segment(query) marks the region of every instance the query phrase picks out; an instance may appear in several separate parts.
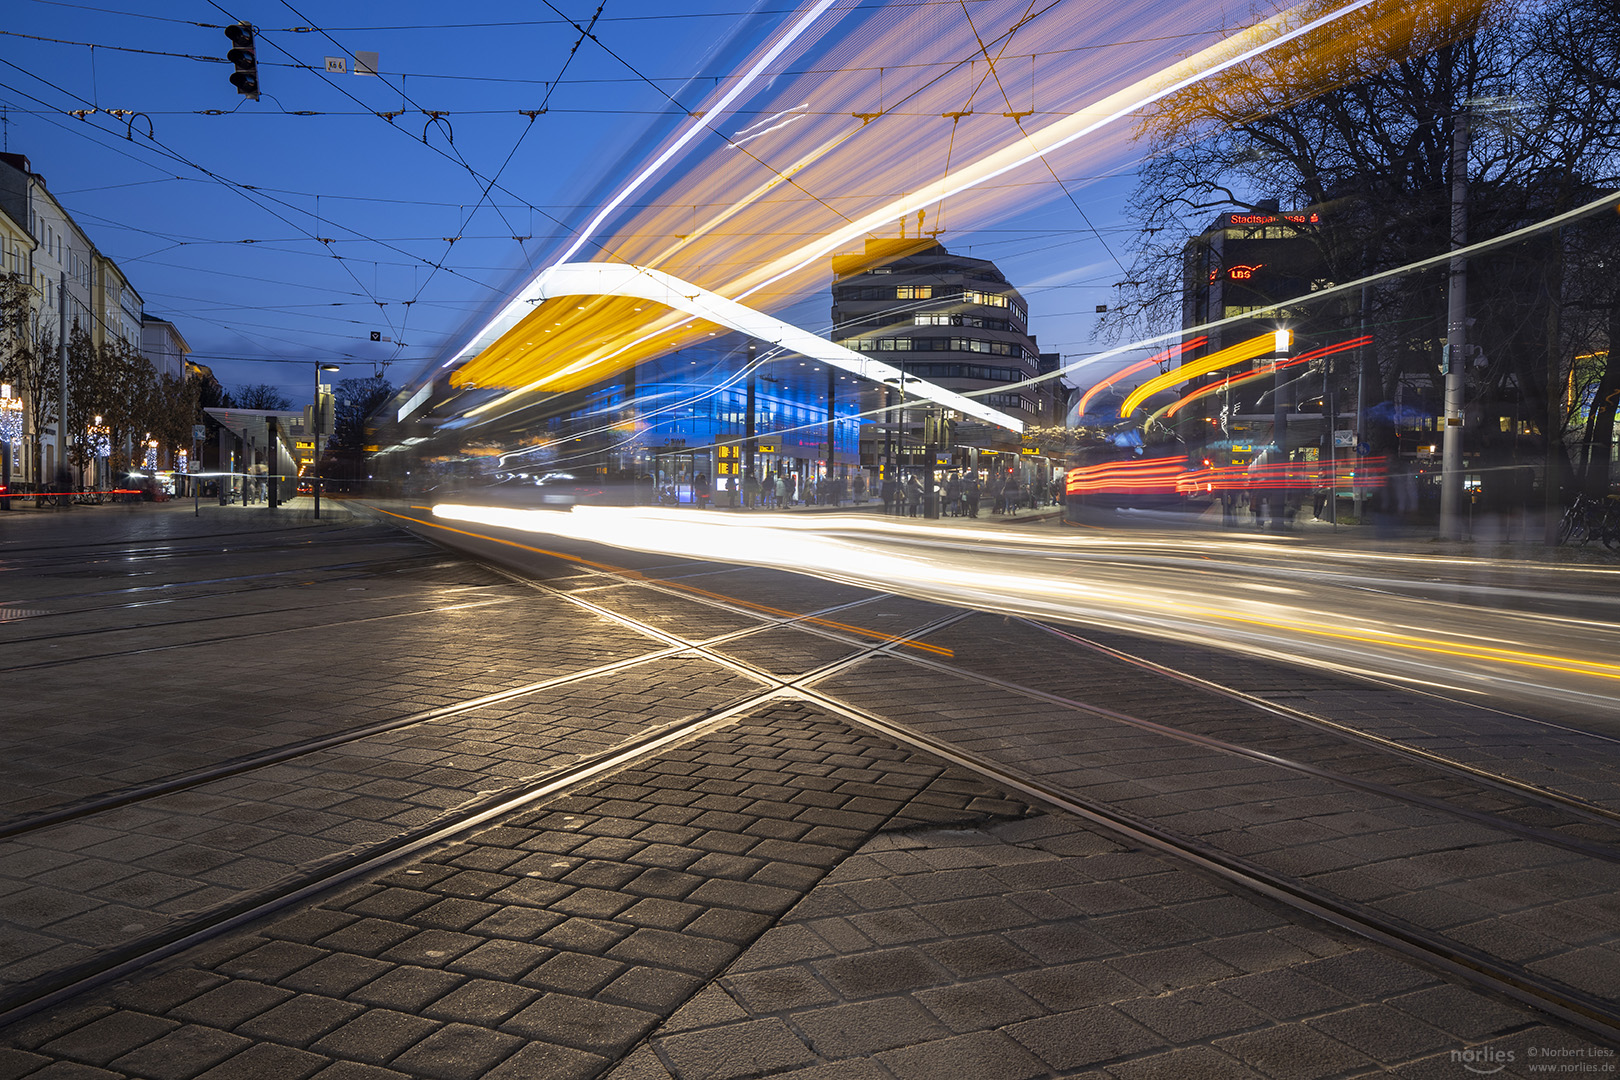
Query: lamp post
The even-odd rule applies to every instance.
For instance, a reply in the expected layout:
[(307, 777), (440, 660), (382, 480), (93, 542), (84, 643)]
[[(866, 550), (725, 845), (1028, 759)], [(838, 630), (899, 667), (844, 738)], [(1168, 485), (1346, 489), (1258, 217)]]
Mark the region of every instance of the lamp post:
[(317, 377), (314, 406), (312, 413), (312, 432), (313, 454), (311, 469), (314, 504), (314, 518), (320, 519), (320, 485), (321, 439), (327, 424), (328, 411), (327, 404), (328, 398), (322, 381), (323, 373), (340, 371), (339, 365), (322, 363), (317, 365)]

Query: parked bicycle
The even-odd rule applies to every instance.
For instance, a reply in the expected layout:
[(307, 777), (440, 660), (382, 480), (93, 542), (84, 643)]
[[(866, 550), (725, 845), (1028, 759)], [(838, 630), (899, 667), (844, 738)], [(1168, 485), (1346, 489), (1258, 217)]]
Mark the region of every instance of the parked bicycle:
[(1604, 499), (1597, 499), (1579, 492), (1562, 517), (1557, 535), (1557, 543), (1584, 546), (1595, 538), (1611, 550), (1620, 549), (1620, 500), (1612, 496)]

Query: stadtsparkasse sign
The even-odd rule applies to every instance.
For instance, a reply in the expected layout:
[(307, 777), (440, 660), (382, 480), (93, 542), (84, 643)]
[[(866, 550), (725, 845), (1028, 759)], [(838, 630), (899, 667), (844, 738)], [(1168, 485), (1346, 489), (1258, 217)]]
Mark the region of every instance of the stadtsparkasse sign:
[(1320, 214), (1313, 212), (1308, 214), (1303, 213), (1295, 214), (1286, 213), (1280, 214), (1258, 213), (1251, 214), (1235, 213), (1226, 215), (1228, 225), (1262, 225), (1273, 224), (1283, 221), (1297, 225), (1316, 224), (1320, 222)]

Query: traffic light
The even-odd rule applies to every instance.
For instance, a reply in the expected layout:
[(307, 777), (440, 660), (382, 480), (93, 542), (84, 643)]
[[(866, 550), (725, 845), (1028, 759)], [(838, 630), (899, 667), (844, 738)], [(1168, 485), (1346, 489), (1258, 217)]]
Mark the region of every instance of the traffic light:
[(255, 100), (259, 100), (259, 84), (255, 45), (254, 27), (245, 21), (224, 28), (233, 46), (227, 53), (227, 59), (235, 66), (235, 70), (230, 76), (230, 80), (240, 94)]

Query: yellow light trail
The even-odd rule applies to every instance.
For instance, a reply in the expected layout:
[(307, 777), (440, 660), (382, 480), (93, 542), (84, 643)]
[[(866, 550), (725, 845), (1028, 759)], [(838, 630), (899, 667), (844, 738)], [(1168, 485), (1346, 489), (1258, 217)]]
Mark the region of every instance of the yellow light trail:
[[(785, 126), (744, 129), (701, 150), (688, 125), (665, 142), (634, 181), (656, 190), (656, 206), (632, 213), (599, 239), (607, 259), (652, 267), (739, 301), (749, 297), (766, 310), (826, 288), (826, 257), (867, 236), (888, 234), (900, 220), (949, 201), (953, 222), (971, 230), (1023, 207), (1030, 195), (1019, 170), (1081, 166), (1092, 174), (1130, 149), (1133, 134), (1121, 120), (1199, 108), (1234, 88), (1256, 71), (1287, 101), (1328, 88), (1321, 73), (1343, 76), (1346, 55), (1363, 64), (1395, 62), (1410, 49), (1431, 48), (1449, 27), (1460, 27), (1489, 0), (1307, 0), (1176, 60), (1164, 52), (1185, 37), (1191, 3), (1100, 9), (1053, 5), (1032, 16), (1018, 0), (986, 0), (980, 22), (989, 51), (1063, 59), (1030, 64), (1031, 120), (1009, 121), (1013, 101), (977, 102), (985, 59), (965, 20), (943, 20), (934, 12), (906, 8), (829, 12), (774, 62), (778, 67), (795, 61), (813, 45), (824, 50), (816, 74), (787, 76), (760, 62), (764, 49), (744, 65), (754, 88), (740, 97), (733, 82), (723, 83), (709, 107), (722, 104), (734, 114), (802, 117)], [(461, 355), (473, 357), (452, 376), (452, 384), (553, 391), (587, 385), (637, 362), (703, 339), (715, 328), (656, 306), (567, 297), (531, 305), (517, 296)], [(1085, 65), (1066, 61), (1075, 48), (1110, 38), (1139, 44), (1088, 53)], [(953, 164), (946, 170), (944, 127), (954, 128)], [(892, 60), (902, 43), (909, 63), (896, 70)], [(880, 103), (876, 75), (888, 65)], [(589, 227), (608, 227), (599, 213)]]
[(1276, 337), (1274, 333), (1268, 332), (1218, 351), (1199, 360), (1183, 364), (1140, 385), (1121, 404), (1119, 415), (1128, 418), (1143, 401), (1164, 389), (1230, 365), (1252, 359), (1275, 349)]

